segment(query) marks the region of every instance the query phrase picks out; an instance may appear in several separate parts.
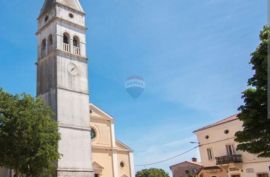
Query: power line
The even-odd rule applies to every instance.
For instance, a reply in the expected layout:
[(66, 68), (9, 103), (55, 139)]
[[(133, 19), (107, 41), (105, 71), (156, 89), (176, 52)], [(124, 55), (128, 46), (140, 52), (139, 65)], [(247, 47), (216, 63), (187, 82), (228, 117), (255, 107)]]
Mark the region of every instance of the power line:
[(136, 165), (134, 166), (148, 166), (162, 163), (176, 158), (181, 156), (189, 152), (190, 152), (199, 147), (199, 146), (200, 145), (196, 146), (180, 154), (178, 154), (172, 157), (170, 157), (166, 159), (159, 161), (146, 164)]
[(211, 142), (203, 144), (200, 144), (180, 154), (176, 155), (172, 157), (170, 157), (166, 159), (159, 161), (151, 163), (146, 164), (136, 165), (134, 166), (148, 166), (158, 164), (174, 159), (187, 153), (190, 152), (195, 149), (199, 147), (211, 144), (220, 142), (232, 139), (234, 139), (234, 137), (232, 138), (228, 138), (224, 139)]

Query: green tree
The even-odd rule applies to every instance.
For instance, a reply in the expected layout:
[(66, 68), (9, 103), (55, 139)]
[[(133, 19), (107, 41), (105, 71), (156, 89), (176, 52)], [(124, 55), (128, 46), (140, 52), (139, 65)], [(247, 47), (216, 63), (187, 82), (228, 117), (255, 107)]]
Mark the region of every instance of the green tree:
[(243, 121), (243, 131), (237, 132), (236, 135), (236, 141), (240, 143), (237, 148), (239, 150), (246, 151), (250, 153), (256, 154), (260, 157), (270, 157), (270, 119), (267, 118), (267, 52), (269, 43), (270, 29), (269, 27), (264, 27), (260, 34), (260, 38), (261, 42), (254, 53), (251, 54), (251, 60), (252, 68), (255, 72), (252, 78), (248, 79), (248, 84), (249, 88), (243, 92), (244, 105), (239, 108), (240, 112), (238, 116), (241, 121)]
[(56, 166), (56, 162), (60, 157), (57, 146), (60, 138), (56, 121), (53, 120), (53, 114), (49, 107), (45, 106), (42, 100), (30, 96), (25, 94), (19, 95), (12, 95), (0, 89), (0, 166), (3, 166), (9, 169), (13, 169), (15, 173), (14, 177), (17, 177), (23, 174), (29, 177), (49, 177), (55, 172)]
[(137, 172), (136, 177), (169, 177), (168, 173), (167, 173), (162, 169), (150, 168), (152, 169), (145, 169), (141, 171)]

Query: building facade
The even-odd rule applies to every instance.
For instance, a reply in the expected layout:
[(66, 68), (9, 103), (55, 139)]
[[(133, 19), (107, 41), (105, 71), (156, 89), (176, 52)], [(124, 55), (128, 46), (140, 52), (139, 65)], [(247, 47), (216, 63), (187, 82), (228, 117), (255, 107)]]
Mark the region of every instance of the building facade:
[(256, 155), (241, 151), (236, 150), (237, 142), (234, 141), (235, 137), (235, 133), (243, 129), (242, 122), (238, 119), (236, 115), (232, 116), (215, 123), (199, 129), (193, 132), (197, 135), (197, 137), (201, 147), (199, 147), (202, 164), (204, 168), (201, 170), (198, 176), (201, 177), (269, 177), (270, 163), (270, 158), (258, 158)]
[(133, 160), (133, 153), (131, 149), (120, 141), (116, 139), (115, 135), (114, 120), (110, 115), (106, 113), (95, 105), (91, 104), (90, 107), (91, 112), (92, 146), (92, 150), (93, 168), (95, 173), (95, 177), (135, 177), (134, 167)]
[(170, 170), (172, 171), (173, 177), (188, 177), (193, 176), (195, 177), (197, 174), (202, 168), (202, 167), (197, 161), (197, 159), (193, 158), (192, 161), (186, 161), (170, 166)]
[(62, 156), (57, 165), (57, 177), (93, 177), (93, 172), (91, 156), (90, 118), (89, 103), (88, 78), (88, 63), (86, 51), (86, 37), (85, 14), (80, 4), (79, 0), (45, 0), (44, 4), (40, 12), (38, 19), (38, 30), (36, 34), (38, 41), (37, 81), (37, 96), (42, 98), (52, 109), (55, 113), (55, 118), (58, 123), (61, 137), (58, 147), (58, 149)]

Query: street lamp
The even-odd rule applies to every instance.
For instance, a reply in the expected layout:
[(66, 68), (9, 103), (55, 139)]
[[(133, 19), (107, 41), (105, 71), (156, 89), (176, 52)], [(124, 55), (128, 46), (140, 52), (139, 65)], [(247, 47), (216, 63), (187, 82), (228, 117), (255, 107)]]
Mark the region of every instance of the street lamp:
[(191, 141), (190, 144), (198, 144), (196, 145), (201, 146), (200, 143), (200, 142)]

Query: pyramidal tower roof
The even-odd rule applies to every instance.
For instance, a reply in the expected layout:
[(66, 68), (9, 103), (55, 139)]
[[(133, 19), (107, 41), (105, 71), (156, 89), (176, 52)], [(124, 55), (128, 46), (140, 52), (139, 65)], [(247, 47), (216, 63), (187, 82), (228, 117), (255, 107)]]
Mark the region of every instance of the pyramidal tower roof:
[(80, 12), (84, 13), (84, 11), (79, 1), (80, 0), (45, 0), (45, 1), (42, 8), (40, 12), (40, 16), (46, 13), (52, 9), (56, 3), (70, 8)]

